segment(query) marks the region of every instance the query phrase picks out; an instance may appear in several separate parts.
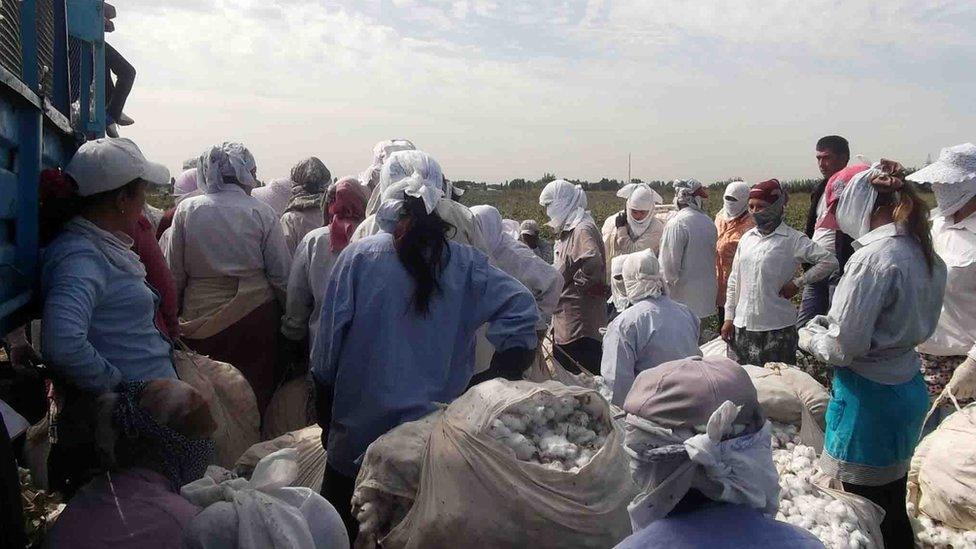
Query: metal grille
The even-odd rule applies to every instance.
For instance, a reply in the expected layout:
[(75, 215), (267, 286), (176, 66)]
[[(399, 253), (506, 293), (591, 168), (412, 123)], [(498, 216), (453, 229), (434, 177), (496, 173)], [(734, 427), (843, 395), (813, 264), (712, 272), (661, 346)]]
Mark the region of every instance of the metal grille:
[(18, 77), (22, 77), (21, 28), (19, 0), (0, 0), (0, 65)]
[(52, 97), (54, 93), (54, 39), (55, 35), (54, 14), (54, 0), (36, 0), (37, 19), (38, 73), (41, 93), (48, 97)]

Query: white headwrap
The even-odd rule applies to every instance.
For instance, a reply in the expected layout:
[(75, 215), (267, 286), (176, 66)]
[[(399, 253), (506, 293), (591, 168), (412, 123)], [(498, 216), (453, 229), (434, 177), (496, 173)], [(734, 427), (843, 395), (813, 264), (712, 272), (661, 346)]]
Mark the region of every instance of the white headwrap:
[(612, 258), (611, 263), (611, 279), (610, 283), (611, 291), (611, 297), (608, 302), (612, 304), (618, 313), (623, 312), (630, 304), (627, 294), (626, 287), (622, 276), (624, 262), (630, 254), (622, 254)]
[(671, 183), (675, 190), (674, 205), (677, 207), (688, 207), (704, 213), (703, 191), (703, 187), (702, 183), (694, 179), (676, 180)]
[(838, 226), (841, 231), (856, 240), (870, 232), (870, 221), (879, 193), (870, 182), (872, 178), (882, 174), (879, 168), (879, 163), (875, 163), (871, 168), (854, 175), (848, 183), (841, 189), (836, 209), (836, 217)]
[(412, 150), (403, 150), (392, 153), (387, 159), (381, 171), (378, 189), (381, 197), (381, 204), (376, 213), (376, 219), (382, 229), (390, 233), (401, 215), (403, 204), (402, 199), (403, 195), (422, 199), (428, 214), (432, 213), (444, 195), (444, 181), (441, 167), (432, 157), (422, 151)]
[(496, 208), (486, 205), (480, 205), (469, 208), (490, 250), (494, 253), (508, 236), (503, 230), (503, 221), (501, 215)]
[(644, 299), (658, 297), (664, 293), (665, 282), (660, 270), (660, 264), (652, 251), (646, 250), (640, 252), (629, 254), (622, 267), (622, 274), (627, 297), (630, 303), (636, 303)]
[(413, 143), (408, 140), (398, 139), (380, 141), (373, 147), (373, 161), (369, 168), (364, 171), (359, 180), (370, 189), (374, 188), (379, 184), (380, 172), (386, 160), (393, 152), (405, 150), (415, 150), (416, 148)]
[(723, 197), (723, 213), (726, 219), (736, 219), (745, 213), (748, 209), (748, 202), (750, 187), (748, 183), (741, 181), (733, 181), (727, 185)]
[(586, 194), (580, 185), (575, 185), (563, 179), (557, 179), (546, 185), (540, 196), (540, 205), (546, 207), (546, 212), (550, 220), (547, 224), (557, 232), (572, 230), (578, 224), (589, 216), (586, 210), (588, 204)]
[(778, 505), (780, 488), (778, 476), (772, 457), (769, 421), (757, 432), (735, 436), (737, 426), (733, 424), (740, 409), (730, 401), (726, 401), (710, 416), (704, 433), (687, 436), (634, 415), (626, 415), (624, 451), (631, 457), (631, 472), (640, 492), (628, 507), (634, 532), (669, 514), (690, 489), (695, 488), (711, 500), (744, 505), (762, 510), (769, 515), (775, 514)]
[[(644, 234), (649, 228), (653, 220), (655, 205), (663, 203), (663, 198), (645, 183), (632, 183), (622, 187), (617, 193), (618, 197), (627, 199), (626, 212), (629, 227), (634, 236), (638, 237)], [(647, 211), (648, 215), (638, 222), (632, 215), (632, 210)]]
[(521, 225), (518, 221), (510, 219), (503, 219), (502, 224), (503, 232), (508, 235), (514, 240), (518, 241), (521, 236), (520, 229)]
[(241, 143), (225, 142), (220, 145), (215, 145), (201, 155), (199, 162), (197, 178), (199, 187), (203, 189), (204, 193), (209, 194), (231, 188), (236, 185), (224, 183), (224, 177), (234, 178), (242, 186), (251, 190), (259, 184), (252, 173), (256, 168), (255, 159), (248, 149)]
[(968, 203), (976, 194), (976, 145), (968, 143), (942, 149), (938, 160), (922, 169), (910, 175), (906, 179), (920, 183), (931, 183), (933, 191), (936, 197), (938, 208), (932, 212), (932, 217), (945, 217), (953, 215)]

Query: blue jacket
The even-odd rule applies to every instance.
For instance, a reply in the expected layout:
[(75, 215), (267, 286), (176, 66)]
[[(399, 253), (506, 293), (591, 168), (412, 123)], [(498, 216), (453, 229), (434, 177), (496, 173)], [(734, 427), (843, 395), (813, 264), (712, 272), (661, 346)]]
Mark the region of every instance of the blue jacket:
[(312, 371), (318, 382), (334, 388), (332, 418), (328, 438), (328, 461), (339, 473), (354, 477), (359, 469), (356, 463), (371, 442), (395, 426), (421, 418), (436, 409), (435, 403), (449, 403), (463, 393), (474, 372), (474, 331), (488, 322), (487, 338), (499, 352), (512, 348), (534, 349), (537, 344), (535, 329), (539, 311), (531, 293), (513, 278), (489, 264), (487, 256), (471, 247), (450, 242), (450, 258), (439, 277), (440, 289), (431, 299), (429, 315), (420, 316), (411, 308), (414, 283), (396, 255), (391, 234), (380, 234), (358, 241), (343, 251), (332, 270), (319, 318), (319, 330), (311, 356)]
[(111, 391), (120, 381), (134, 381), (177, 377), (173, 365), (171, 344), (155, 325), (155, 313), (160, 298), (142, 278), (113, 266), (90, 240), (67, 230), (47, 247), (43, 256), (41, 285), (43, 298), (42, 353), (47, 364), (68, 382), (83, 390), (99, 393)]

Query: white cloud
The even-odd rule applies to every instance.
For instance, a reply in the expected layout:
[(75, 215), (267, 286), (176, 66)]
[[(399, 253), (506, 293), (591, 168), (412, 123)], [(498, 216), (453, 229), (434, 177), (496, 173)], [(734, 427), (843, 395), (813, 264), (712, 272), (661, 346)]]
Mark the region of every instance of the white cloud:
[(139, 122), (128, 133), (172, 167), (213, 142), (235, 137), (254, 147), (263, 177), (281, 174), (303, 155), (318, 153), (337, 174), (358, 172), (368, 163), (373, 142), (393, 136), (408, 136), (437, 156), (451, 177), (497, 180), (536, 176), (547, 170), (575, 178), (621, 175), (628, 151), (634, 153), (635, 169), (641, 177), (666, 178), (689, 174), (705, 180), (731, 176), (788, 178), (815, 174), (809, 151), (819, 134), (840, 132), (849, 135), (858, 151), (916, 162), (945, 144), (970, 139), (976, 116), (969, 107), (976, 85), (970, 66), (976, 61), (976, 7), (966, 2), (933, 0), (885, 2), (847, 1), (678, 3), (665, 0), (464, 1), (348, 0), (213, 1), (209, 3), (157, 3), (135, 0), (121, 11), (113, 42), (140, 71), (128, 110)]

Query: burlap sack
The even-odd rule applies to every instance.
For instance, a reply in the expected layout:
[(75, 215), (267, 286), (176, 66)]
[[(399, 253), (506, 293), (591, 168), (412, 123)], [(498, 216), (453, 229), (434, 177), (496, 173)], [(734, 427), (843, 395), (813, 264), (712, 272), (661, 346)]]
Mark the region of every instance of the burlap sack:
[(177, 350), (174, 354), (174, 365), (180, 379), (196, 388), (210, 404), (212, 413), (218, 427), (214, 435), (217, 453), (216, 464), (228, 469), (232, 468), (239, 457), (249, 448), (260, 440), (260, 417), (254, 392), (248, 382), (238, 370), (229, 364), (213, 360), (208, 357), (184, 350)]
[(918, 512), (951, 527), (966, 530), (976, 530), (976, 402), (952, 414), (941, 423), (938, 428), (923, 439), (916, 449), (908, 477), (908, 501), (914, 505)]
[(384, 547), (522, 547), (545, 548), (587, 547), (604, 548), (613, 546), (632, 532), (626, 507), (636, 492), (622, 445), (622, 431), (615, 426), (605, 445), (588, 464), (576, 473), (557, 471), (532, 463), (517, 460), (512, 450), (486, 433), (487, 428), (502, 412), (542, 390), (557, 396), (592, 395), (591, 405), (602, 413), (607, 422), (611, 422), (609, 405), (594, 391), (553, 382), (539, 383), (493, 380), (474, 387), (449, 406), (441, 418), (434, 423), (423, 459), (419, 489), (413, 506), (401, 523), (381, 542)]
[(326, 462), (326, 452), (321, 442), (322, 428), (316, 425), (305, 428), (284, 434), (274, 439), (261, 442), (250, 447), (237, 461), (233, 471), (240, 476), (249, 478), (260, 460), (277, 451), (287, 448), (294, 448), (297, 452), (298, 474), (290, 486), (312, 488), (316, 493), (320, 491)]
[(315, 423), (313, 388), (313, 384), (306, 375), (289, 381), (281, 385), (274, 393), (265, 411), (262, 426), (262, 438), (268, 440), (278, 437), (287, 433), (299, 430)]

